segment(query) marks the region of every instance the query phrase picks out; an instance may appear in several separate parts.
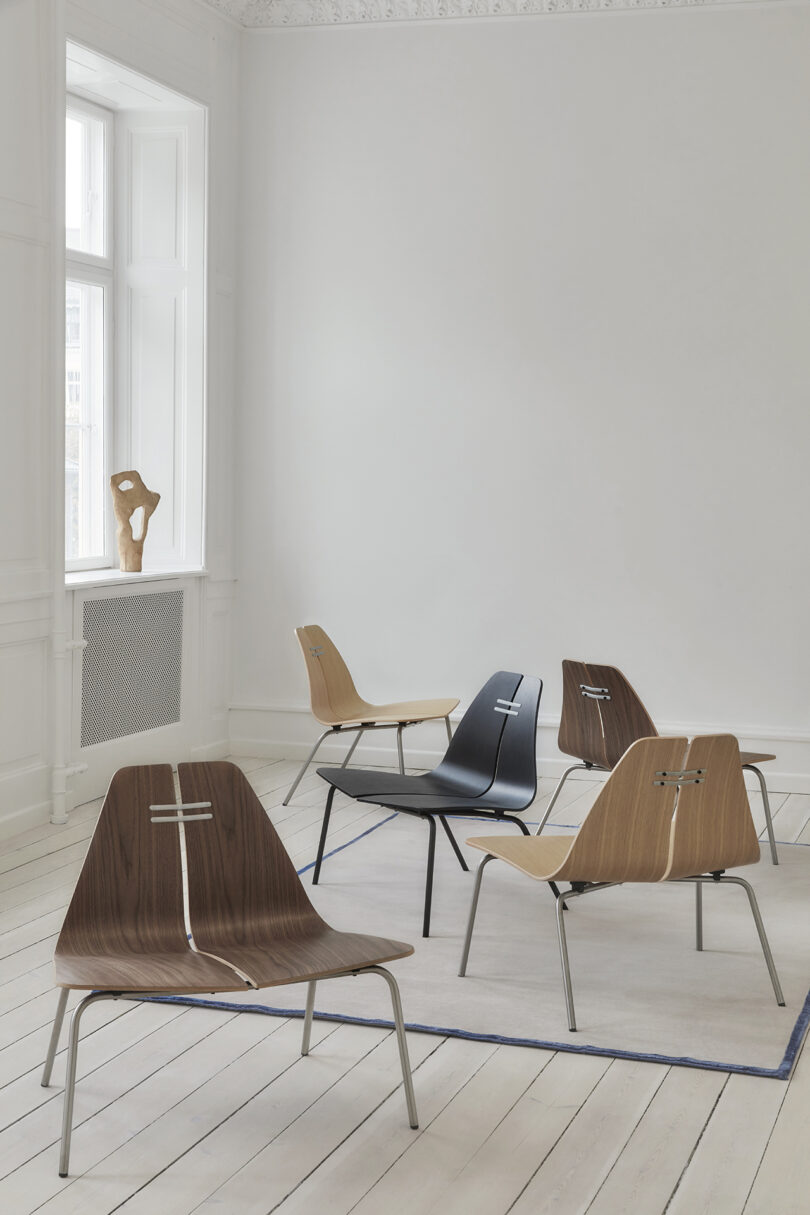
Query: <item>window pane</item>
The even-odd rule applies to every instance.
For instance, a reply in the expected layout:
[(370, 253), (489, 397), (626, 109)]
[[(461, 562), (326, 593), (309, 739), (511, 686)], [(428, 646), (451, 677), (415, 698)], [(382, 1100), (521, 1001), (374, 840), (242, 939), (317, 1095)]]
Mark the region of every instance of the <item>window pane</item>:
[(103, 121), (77, 111), (68, 111), (66, 126), (66, 244), (69, 249), (101, 256), (106, 256), (104, 237), (105, 184), (105, 130)]
[(66, 556), (68, 561), (100, 557), (104, 554), (104, 517), (105, 485), (103, 419), (104, 364), (104, 290), (102, 286), (68, 281), (66, 292), (66, 369), (65, 402), (66, 431), (65, 480)]

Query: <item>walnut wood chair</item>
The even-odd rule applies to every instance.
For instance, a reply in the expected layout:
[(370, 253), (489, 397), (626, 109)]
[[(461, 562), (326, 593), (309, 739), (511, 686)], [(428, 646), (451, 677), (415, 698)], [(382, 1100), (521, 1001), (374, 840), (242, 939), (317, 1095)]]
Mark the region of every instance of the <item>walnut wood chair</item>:
[[(638, 695), (621, 671), (614, 667), (564, 659), (563, 664), (563, 704), (557, 744), (561, 751), (580, 760), (563, 772), (537, 830), (540, 834), (569, 775), (578, 770), (612, 771), (629, 746), (639, 738), (658, 736), (658, 732)], [(757, 776), (761, 791), (772, 863), (779, 864), (766, 783), (758, 764), (775, 759), (775, 755), (766, 753), (740, 752), (741, 767)]]
[(418, 1125), (400, 998), (396, 981), (381, 963), (411, 955), (413, 946), (389, 939), (335, 931), (317, 915), (272, 824), (240, 769), (226, 762), (179, 765), (182, 804), (175, 804), (174, 782), (170, 765), (124, 768), (114, 775), (56, 946), (56, 983), (61, 990), (41, 1084), (48, 1086), (70, 989), (89, 990), (74, 1010), (70, 1025), (59, 1176), (68, 1172), (80, 1019), (95, 1001), (159, 995), (233, 992), (299, 982), (308, 983), (301, 1054), (309, 1052), (316, 982), (335, 976), (378, 974), (386, 980), (391, 995), (410, 1124)]
[(334, 794), (336, 789), (358, 800), (418, 816), (427, 822), (429, 835), (422, 936), (429, 936), (431, 914), (437, 818), (442, 825), (462, 869), (469, 870), (446, 818), (455, 814), (512, 822), (525, 834), (529, 834), (527, 825), (515, 816), (532, 804), (536, 791), (536, 726), (543, 681), (511, 672), (496, 672), (476, 696), (459, 723), (444, 758), (431, 773), (413, 776), (338, 768), (320, 768), (317, 773), (330, 783), (313, 877), (313, 885), (319, 880)]
[(444, 718), (449, 742), (452, 736), (449, 715), (458, 705), (458, 699), (436, 699), (378, 705), (368, 703), (359, 695), (344, 660), (325, 631), (318, 626), (310, 625), (295, 630), (305, 661), (309, 682), (312, 713), (321, 724), (327, 727), (317, 739), (284, 799), (283, 805), (288, 804), (321, 744), (330, 735), (355, 732), (355, 737), (343, 761), (343, 768), (347, 765), (363, 733), (371, 730), (396, 729), (400, 773), (404, 773), (403, 730), (408, 725)]
[(703, 883), (732, 883), (745, 888), (778, 1004), (785, 1004), (753, 889), (743, 878), (726, 874), (727, 869), (759, 862), (760, 852), (743, 779), (737, 742), (733, 735), (697, 736), (689, 746), (685, 738), (646, 738), (633, 743), (613, 771), (577, 834), (525, 838), (491, 837), (470, 838), (466, 842), (486, 853), (478, 868), (459, 974), (466, 972), (482, 877), (488, 862), (500, 859), (537, 881), (566, 880), (571, 886), (557, 895), (557, 927), (569, 1030), (575, 1031), (576, 1025), (562, 901), (627, 882), (694, 882), (696, 886), (696, 949), (703, 948), (702, 891)]

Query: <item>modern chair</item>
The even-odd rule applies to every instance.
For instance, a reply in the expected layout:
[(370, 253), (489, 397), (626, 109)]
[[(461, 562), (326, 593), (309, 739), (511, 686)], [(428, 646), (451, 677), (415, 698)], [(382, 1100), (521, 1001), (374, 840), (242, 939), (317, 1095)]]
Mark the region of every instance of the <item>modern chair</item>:
[(80, 1021), (87, 1008), (100, 999), (138, 999), (146, 995), (204, 994), (261, 988), (304, 981), (308, 986), (301, 1054), (308, 1054), (317, 980), (343, 975), (380, 974), (390, 987), (410, 1124), (418, 1124), (397, 982), (381, 963), (411, 955), (413, 946), (394, 940), (334, 931), (315, 911), (273, 826), (241, 771), (227, 762), (179, 765), (181, 796), (192, 799), (176, 804), (171, 766), (165, 765), (124, 768), (113, 777), (56, 946), (56, 983), (61, 989), (42, 1080), (48, 1086), (70, 989), (89, 990), (74, 1010), (70, 1026), (59, 1175), (67, 1176)]
[(313, 624), (295, 630), (305, 660), (310, 690), (311, 710), (316, 719), (326, 728), (316, 741), (284, 799), (284, 806), (290, 801), (323, 740), (333, 734), (357, 732), (343, 761), (343, 768), (347, 765), (362, 735), (369, 730), (396, 729), (400, 773), (404, 773), (403, 730), (408, 725), (444, 718), (448, 739), (452, 737), (449, 715), (458, 705), (458, 699), (436, 699), (378, 705), (368, 703), (359, 695), (344, 660), (324, 630)]
[(434, 770), (424, 775), (411, 776), (338, 768), (320, 768), (317, 773), (330, 783), (312, 883), (319, 881), (334, 794), (337, 789), (355, 799), (420, 817), (428, 823), (429, 837), (422, 936), (429, 937), (437, 819), (441, 823), (463, 871), (469, 869), (447, 821), (448, 815), (460, 814), (514, 823), (525, 834), (529, 834), (526, 824), (515, 816), (532, 804), (536, 791), (536, 730), (542, 680), (503, 670), (492, 676), (476, 696), (457, 727), (444, 758)]
[[(576, 770), (612, 771), (629, 746), (640, 738), (657, 736), (658, 732), (638, 695), (620, 670), (614, 667), (564, 659), (563, 664), (563, 704), (557, 744), (561, 751), (580, 760), (564, 770), (537, 830), (540, 834), (569, 775)], [(761, 790), (772, 863), (779, 864), (765, 778), (757, 765), (776, 758), (772, 753), (740, 752), (741, 768), (756, 774)]]
[(696, 886), (696, 949), (702, 950), (702, 884), (707, 883), (735, 883), (746, 890), (778, 1005), (785, 1003), (752, 887), (743, 879), (724, 870), (758, 862), (761, 856), (743, 779), (737, 742), (733, 735), (698, 736), (688, 746), (686, 738), (646, 738), (633, 743), (613, 771), (576, 835), (472, 838), (466, 842), (486, 853), (478, 868), (459, 973), (465, 975), (484, 868), (494, 859), (500, 859), (537, 881), (567, 880), (571, 886), (557, 895), (557, 927), (569, 1029), (574, 1032), (576, 1025), (562, 901), (627, 882), (694, 882)]

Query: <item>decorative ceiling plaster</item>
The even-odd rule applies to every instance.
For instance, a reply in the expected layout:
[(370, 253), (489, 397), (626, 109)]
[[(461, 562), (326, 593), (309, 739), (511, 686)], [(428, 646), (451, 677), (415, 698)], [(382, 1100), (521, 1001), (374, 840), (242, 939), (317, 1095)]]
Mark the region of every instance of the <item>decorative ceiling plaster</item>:
[[(764, 0), (204, 0), (211, 6), (248, 28), (274, 28), (417, 21), (487, 17), (521, 17), (563, 13), (701, 7), (723, 4), (762, 3)], [(766, 0), (775, 4), (781, 0)]]

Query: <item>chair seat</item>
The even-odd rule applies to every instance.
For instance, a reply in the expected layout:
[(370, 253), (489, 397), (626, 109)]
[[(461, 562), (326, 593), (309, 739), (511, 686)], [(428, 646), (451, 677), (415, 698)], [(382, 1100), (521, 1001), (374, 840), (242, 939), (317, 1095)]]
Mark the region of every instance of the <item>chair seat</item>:
[(198, 994), (246, 990), (246, 985), (229, 965), (179, 946), (177, 951), (146, 954), (105, 953), (101, 956), (79, 955), (57, 952), (55, 956), (56, 986), (79, 989), (136, 992), (163, 992), (177, 994)]
[[(569, 876), (557, 872), (570, 851), (577, 836), (567, 835), (474, 837), (466, 839), (466, 843), (507, 862), (533, 879), (547, 881), (553, 876)], [(573, 880), (588, 880), (584, 878)]]
[(409, 722), (420, 722), (433, 719), (441, 719), (449, 715), (460, 703), (457, 699), (434, 699), (394, 703), (379, 705), (361, 701), (353, 705), (348, 715), (337, 715), (326, 713), (321, 710), (315, 713), (317, 720), (328, 726), (372, 724), (395, 724)]
[(375, 804), (386, 804), (382, 801), (376, 802), (377, 797), (403, 797), (409, 800), (419, 797), (439, 798), (446, 797), (469, 798), (485, 793), (490, 781), (473, 773), (466, 784), (454, 787), (431, 772), (419, 775), (402, 774), (372, 770), (322, 767), (317, 770), (317, 774), (344, 794), (358, 800), (375, 798)]
[(514, 813), (526, 809), (526, 795), (523, 789), (512, 790), (499, 788), (492, 793), (488, 792), (479, 796), (469, 797), (456, 793), (433, 793), (401, 795), (384, 795), (376, 793), (366, 796), (359, 796), (357, 800), (404, 812), (432, 814), (468, 814), (498, 817), (505, 813)]
[(770, 761), (776, 758), (775, 754), (764, 753), (746, 752), (740, 751), (740, 761), (743, 766), (749, 765), (757, 765), (761, 763)]
[(413, 947), (403, 942), (361, 934), (338, 932), (324, 924), (322, 928), (306, 936), (275, 937), (267, 947), (247, 944), (205, 941), (205, 948), (226, 958), (247, 975), (258, 988), (323, 979), (381, 964), (413, 954)]

